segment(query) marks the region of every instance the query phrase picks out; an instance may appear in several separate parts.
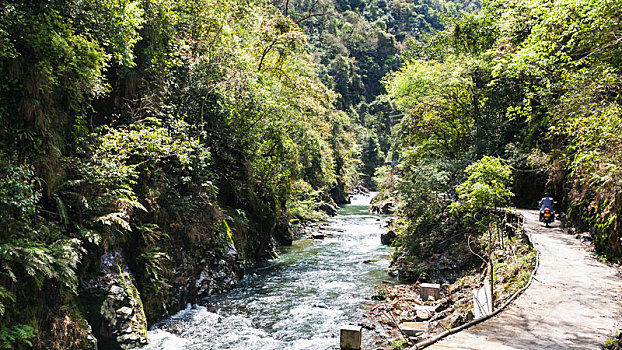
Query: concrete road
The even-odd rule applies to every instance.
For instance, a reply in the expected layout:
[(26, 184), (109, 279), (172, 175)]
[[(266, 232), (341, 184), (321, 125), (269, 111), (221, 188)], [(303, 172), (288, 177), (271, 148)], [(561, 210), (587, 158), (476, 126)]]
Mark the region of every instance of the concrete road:
[(428, 348), (433, 349), (597, 349), (622, 326), (622, 278), (620, 269), (599, 262), (588, 249), (581, 245), (579, 240), (560, 229), (556, 221), (549, 229), (538, 221), (538, 211), (530, 210), (519, 210), (525, 217), (525, 229), (530, 233), (535, 247), (540, 253), (540, 265), (532, 285), (511, 305), (495, 317), (459, 333), (452, 335)]

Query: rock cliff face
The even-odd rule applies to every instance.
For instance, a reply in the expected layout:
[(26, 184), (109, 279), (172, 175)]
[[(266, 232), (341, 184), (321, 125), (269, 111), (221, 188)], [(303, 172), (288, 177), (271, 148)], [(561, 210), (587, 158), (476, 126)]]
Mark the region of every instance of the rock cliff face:
[[(86, 307), (85, 318), (92, 328), (100, 349), (131, 349), (147, 344), (147, 330), (149, 326), (197, 301), (232, 289), (242, 276), (244, 269), (260, 259), (273, 257), (276, 242), (273, 237), (290, 234), (291, 227), (278, 224), (275, 218), (272, 223), (262, 222), (266, 231), (261, 231), (233, 215), (226, 215), (219, 207), (205, 205), (201, 211), (169, 212), (159, 211), (160, 217), (144, 217), (143, 221), (151, 220), (150, 232), (134, 233), (134, 237), (145, 236), (140, 240), (121, 240), (89, 250), (90, 260), (82, 274), (83, 281), (79, 297)], [(135, 231), (146, 230), (146, 225), (137, 226)]]
[(113, 348), (130, 349), (147, 344), (147, 322), (140, 294), (136, 287), (136, 282), (122, 254), (118, 250), (102, 255), (100, 259), (101, 272), (84, 284), (83, 296), (87, 297), (88, 312), (87, 316), (93, 327), (101, 348)]

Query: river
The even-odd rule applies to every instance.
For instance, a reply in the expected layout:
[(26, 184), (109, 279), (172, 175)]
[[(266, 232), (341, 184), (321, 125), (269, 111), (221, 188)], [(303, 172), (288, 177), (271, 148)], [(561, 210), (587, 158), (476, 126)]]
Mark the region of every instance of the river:
[(370, 303), (369, 297), (375, 286), (390, 278), (386, 273), (392, 249), (380, 244), (381, 217), (367, 212), (372, 195), (353, 196), (352, 203), (341, 208), (336, 216), (328, 219), (321, 230), (327, 237), (322, 240), (296, 240), (291, 247), (282, 247), (279, 257), (253, 270), (230, 292), (211, 298), (201, 305), (193, 305), (155, 326), (148, 334), (151, 343), (143, 350), (178, 349), (243, 349), (247, 350), (296, 349), (336, 349), (339, 344), (339, 326), (343, 324), (356, 323), (362, 313), (361, 309)]

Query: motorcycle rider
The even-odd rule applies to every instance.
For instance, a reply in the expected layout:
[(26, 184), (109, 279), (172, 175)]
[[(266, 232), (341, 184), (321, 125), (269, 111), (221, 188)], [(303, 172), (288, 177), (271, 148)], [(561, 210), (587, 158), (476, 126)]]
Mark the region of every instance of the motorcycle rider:
[(549, 193), (545, 193), (542, 198), (539, 202), (540, 208), (539, 217), (539, 221), (542, 222), (543, 220), (544, 209), (549, 209), (554, 219), (555, 212), (553, 209), (554, 200), (553, 199), (550, 195)]

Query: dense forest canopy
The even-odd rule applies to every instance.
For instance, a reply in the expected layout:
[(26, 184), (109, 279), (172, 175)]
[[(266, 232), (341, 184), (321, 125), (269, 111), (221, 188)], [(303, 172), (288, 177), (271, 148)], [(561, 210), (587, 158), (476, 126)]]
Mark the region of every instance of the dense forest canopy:
[(324, 84), (339, 94), (335, 106), (349, 114), (357, 127), (357, 140), (361, 148), (361, 180), (366, 187), (373, 187), (372, 177), (376, 168), (389, 158), (391, 128), (399, 115), (387, 97), (381, 80), (387, 73), (397, 70), (403, 62), (401, 52), (428, 32), (443, 29), (446, 22), (462, 13), (479, 9), (480, 1), (433, 1), (429, 0), (399, 1), (374, 0), (370, 1), (298, 1), (280, 0), (275, 3), (283, 13), (288, 15), (303, 28), (308, 37), (309, 49), (317, 66), (317, 71)]
[[(117, 321), (105, 308), (120, 301), (137, 310), (131, 328), (138, 338), (123, 338), (127, 347), (144, 344), (146, 327), (189, 302), (230, 288), (246, 266), (274, 256), (274, 245), (292, 242), (292, 223), (318, 216), (321, 203), (344, 202), (357, 185), (373, 186), (373, 174), (384, 189), (400, 196), (398, 254), (415, 264), (426, 254), (422, 242), (451, 233), (451, 225), (439, 230), (457, 212), (440, 195), (469, 192), (469, 176), (479, 165), (498, 169), (505, 179), (514, 178), (514, 204), (532, 206), (545, 189), (553, 191), (574, 226), (592, 232), (596, 248), (612, 260), (622, 256), (621, 205), (620, 101), (622, 52), (621, 3), (615, 0), (573, 1), (323, 0), (92, 0), (10, 1), (0, 2), (0, 288), (0, 348), (88, 348), (95, 333), (99, 341), (118, 341), (118, 334), (107, 326)], [(382, 164), (399, 160), (399, 166), (389, 171)], [(221, 270), (235, 276), (225, 281)]]
[[(445, 29), (426, 35), (422, 41), (403, 50), (405, 63), (397, 72), (388, 74), (384, 81), (391, 100), (405, 115), (395, 129), (395, 152), (399, 152), (400, 163), (398, 180), (382, 182), (397, 187), (403, 204), (399, 213), (402, 236), (399, 253), (406, 265), (421, 267), (422, 260), (434, 251), (430, 242), (448, 240), (455, 232), (443, 228), (460, 223), (464, 214), (448, 216), (450, 203), (440, 199), (439, 193), (454, 193), (466, 179), (465, 168), (487, 156), (502, 157), (514, 172), (515, 205), (533, 207), (545, 191), (550, 191), (559, 202), (560, 211), (577, 230), (591, 232), (597, 250), (614, 261), (622, 256), (622, 232), (619, 224), (621, 187), (619, 169), (622, 155), (619, 151), (621, 58), (620, 22), (622, 15), (619, 1), (534, 1), (485, 1), (480, 11), (463, 16)], [(421, 249), (422, 244), (430, 249)]]
[[(0, 185), (2, 196), (0, 302), (0, 340), (3, 347), (33, 344), (44, 347), (72, 345), (55, 343), (63, 332), (85, 334), (75, 294), (86, 286), (78, 283), (78, 274), (87, 280), (98, 273), (99, 255), (123, 251), (127, 266), (120, 262), (119, 269), (131, 269), (139, 290), (155, 303), (145, 300), (147, 318), (152, 322), (169, 307), (175, 277), (172, 268), (188, 258), (176, 245), (198, 243), (199, 247), (187, 248), (198, 258), (231, 240), (243, 262), (271, 256), (271, 236), (287, 229), (288, 209), (304, 214), (318, 205), (307, 199), (323, 196), (338, 187), (342, 193), (355, 180), (357, 149), (349, 116), (333, 107), (337, 96), (321, 82), (306, 48), (307, 38), (298, 25), (272, 5), (251, 1), (4, 1), (0, 9), (1, 71)], [(74, 322), (62, 323), (65, 316)], [(48, 319), (50, 326), (38, 322)]]
[(131, 328), (144, 336), (145, 326), (194, 299), (221, 290), (192, 283), (220, 275), (210, 270), (213, 265), (236, 271), (258, 259), (273, 257), (274, 242), (291, 242), (290, 219), (316, 217), (321, 202), (344, 201), (363, 171), (366, 184), (388, 149), (390, 102), (382, 94), (381, 76), (400, 67), (399, 53), (405, 42), (419, 38), (422, 32), (442, 28), (442, 18), (478, 6), (444, 1), (403, 2), (261, 1), (162, 0), (3, 1), (0, 7), (0, 126), (0, 187), (2, 212), (0, 244), (0, 346), (5, 347), (85, 347), (90, 340), (90, 322), (100, 340), (116, 335), (105, 326), (117, 316), (101, 314), (116, 285), (127, 290), (123, 300), (140, 309)]

